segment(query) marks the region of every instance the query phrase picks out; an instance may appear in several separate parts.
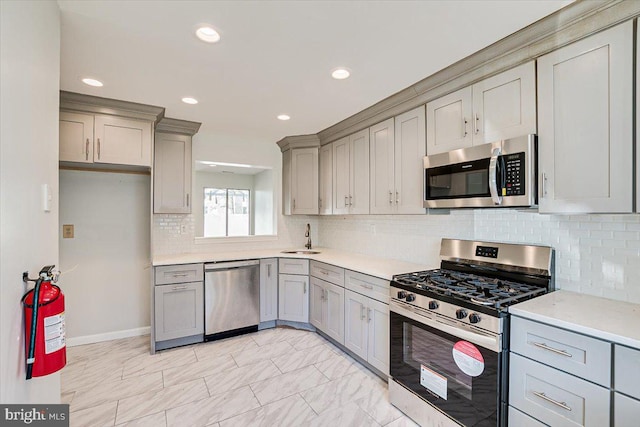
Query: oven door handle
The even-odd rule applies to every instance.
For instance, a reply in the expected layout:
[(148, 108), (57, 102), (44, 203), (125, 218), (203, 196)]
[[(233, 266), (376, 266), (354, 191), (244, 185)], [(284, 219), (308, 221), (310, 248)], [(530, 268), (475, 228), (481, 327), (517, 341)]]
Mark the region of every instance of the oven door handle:
[(492, 154), (490, 160), (488, 172), (489, 176), (489, 186), (491, 197), (495, 205), (502, 205), (502, 196), (499, 192), (497, 180), (497, 175), (498, 161), (501, 154), (501, 148), (497, 147), (492, 150)]
[(494, 335), (484, 334), (461, 328), (429, 318), (415, 311), (411, 308), (402, 306), (393, 299), (390, 303), (390, 310), (398, 314), (416, 321), (429, 327), (436, 329), (485, 348), (497, 352), (501, 352), (501, 344), (499, 335)]

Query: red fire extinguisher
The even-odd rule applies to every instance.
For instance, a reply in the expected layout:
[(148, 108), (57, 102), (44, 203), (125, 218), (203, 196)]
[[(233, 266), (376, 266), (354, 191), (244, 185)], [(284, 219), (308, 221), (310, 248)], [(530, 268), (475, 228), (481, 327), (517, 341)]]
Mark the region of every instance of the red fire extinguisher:
[(57, 281), (59, 274), (53, 273), (54, 265), (43, 267), (37, 279), (29, 279), (26, 272), (23, 276), (23, 281), (34, 281), (36, 285), (21, 298), (24, 306), (26, 349), (26, 379), (48, 375), (62, 369), (66, 364), (66, 345), (64, 296), (59, 287), (52, 283)]

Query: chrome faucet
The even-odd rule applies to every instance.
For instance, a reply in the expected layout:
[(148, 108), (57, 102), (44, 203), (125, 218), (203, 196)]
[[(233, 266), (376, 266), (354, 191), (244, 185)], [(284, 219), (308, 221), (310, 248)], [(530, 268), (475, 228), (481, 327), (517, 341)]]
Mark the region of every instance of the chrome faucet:
[(312, 243), (310, 235), (310, 224), (307, 224), (306, 227), (305, 237), (307, 237), (307, 242), (305, 246), (308, 250), (311, 250), (312, 248)]

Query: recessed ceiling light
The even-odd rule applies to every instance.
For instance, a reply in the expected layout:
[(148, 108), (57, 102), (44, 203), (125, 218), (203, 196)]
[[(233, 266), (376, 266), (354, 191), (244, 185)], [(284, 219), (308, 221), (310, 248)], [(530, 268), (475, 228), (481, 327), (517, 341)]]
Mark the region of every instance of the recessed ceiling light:
[(278, 115), (277, 117), (279, 120), (286, 121), (290, 119), (290, 116), (285, 114), (280, 114), (282, 115)]
[(335, 79), (340, 80), (348, 78), (350, 76), (350, 72), (348, 69), (344, 68), (338, 68), (334, 70), (333, 69), (331, 76)]
[(187, 103), (185, 104), (190, 104), (195, 105), (193, 104), (198, 104), (198, 100), (194, 99), (196, 98), (188, 97), (184, 97), (183, 99), (182, 97), (182, 102)]
[(100, 81), (95, 79), (89, 78), (84, 78), (83, 77), (82, 82), (90, 86), (98, 87), (102, 87), (103, 85), (104, 84)]
[(215, 43), (220, 40), (220, 36), (218, 32), (214, 29), (208, 26), (204, 26), (199, 28), (198, 28), (196, 32), (196, 36), (201, 40), (205, 42), (211, 43)]

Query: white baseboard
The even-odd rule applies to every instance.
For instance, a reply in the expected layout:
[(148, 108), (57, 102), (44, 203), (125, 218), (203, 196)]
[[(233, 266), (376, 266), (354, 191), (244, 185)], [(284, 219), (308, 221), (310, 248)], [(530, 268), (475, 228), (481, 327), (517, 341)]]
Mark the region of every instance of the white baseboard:
[(137, 336), (150, 335), (150, 328), (148, 325), (147, 327), (143, 327), (125, 330), (110, 332), (99, 334), (76, 337), (67, 339), (66, 345), (70, 347), (94, 343)]

